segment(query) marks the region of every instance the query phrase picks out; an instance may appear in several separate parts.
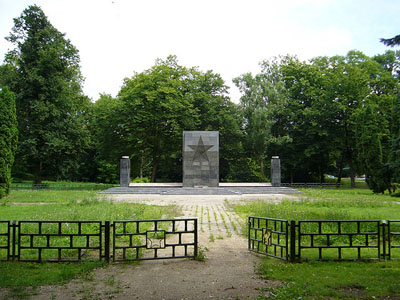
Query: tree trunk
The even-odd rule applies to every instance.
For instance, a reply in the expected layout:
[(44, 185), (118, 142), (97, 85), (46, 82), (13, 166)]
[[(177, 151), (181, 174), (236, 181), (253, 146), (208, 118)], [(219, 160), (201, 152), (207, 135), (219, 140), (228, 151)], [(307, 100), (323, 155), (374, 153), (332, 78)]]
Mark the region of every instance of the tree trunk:
[(263, 160), (261, 157), (260, 162), (260, 166), (262, 177), (262, 182), (265, 182), (265, 176), (264, 171)]
[(355, 188), (355, 175), (353, 165), (352, 157), (352, 153), (349, 142), (349, 136), (350, 136), (349, 131), (346, 120), (345, 123), (345, 138), (346, 154), (348, 161), (350, 169), (351, 188)]
[(339, 166), (339, 173), (337, 181), (337, 185), (340, 185), (342, 177), (343, 170), (344, 156), (343, 154), (342, 154)]
[(142, 154), (140, 157), (139, 175), (139, 178), (142, 179), (143, 179), (143, 169), (144, 159)]
[(42, 162), (40, 161), (36, 167), (34, 171), (34, 184), (40, 184), (42, 183), (42, 179), (41, 175), (42, 171)]
[(355, 174), (353, 166), (353, 164), (352, 159), (350, 154), (349, 156), (349, 160), (350, 174), (351, 184), (351, 188), (355, 188)]
[(151, 182), (155, 182), (156, 178), (156, 174), (158, 166), (159, 160), (158, 158), (154, 158), (153, 161), (153, 165), (151, 178)]

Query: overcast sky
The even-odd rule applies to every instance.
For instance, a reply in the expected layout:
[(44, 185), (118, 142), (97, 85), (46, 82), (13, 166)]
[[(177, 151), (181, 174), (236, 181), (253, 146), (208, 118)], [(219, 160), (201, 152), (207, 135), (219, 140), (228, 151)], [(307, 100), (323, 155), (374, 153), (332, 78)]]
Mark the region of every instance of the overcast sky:
[(303, 60), (318, 56), (346, 55), (349, 50), (357, 49), (370, 56), (384, 52), (389, 49), (379, 42), (380, 37), (390, 38), (400, 33), (400, 0), (394, 0), (220, 0), (87, 0), (0, 0), (0, 59), (13, 46), (3, 39), (9, 34), (13, 25), (13, 18), (19, 17), (24, 9), (33, 4), (39, 5), (55, 27), (65, 35), (80, 52), (82, 73), (86, 79), (84, 85), (84, 93), (94, 100), (98, 99), (99, 93), (106, 93), (116, 96), (123, 82), (123, 78), (132, 76), (134, 71), (140, 72), (151, 67), (157, 58), (165, 59), (170, 54), (177, 55), (180, 64), (189, 67), (197, 66), (204, 71), (211, 70), (222, 75), (231, 92), (231, 99), (237, 103), (240, 95), (231, 79), (247, 72), (257, 73), (260, 69), (258, 64), (262, 60), (285, 54), (296, 55)]

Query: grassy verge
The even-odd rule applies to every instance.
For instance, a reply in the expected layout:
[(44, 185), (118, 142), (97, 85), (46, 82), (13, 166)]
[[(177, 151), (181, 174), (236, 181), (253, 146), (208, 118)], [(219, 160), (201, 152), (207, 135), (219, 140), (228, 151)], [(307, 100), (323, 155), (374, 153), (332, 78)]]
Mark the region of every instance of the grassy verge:
[(273, 279), (282, 281), (282, 285), (276, 288), (272, 288), (264, 290), (262, 299), (374, 299), (398, 299), (400, 295), (400, 282), (398, 279), (400, 275), (400, 263), (396, 261), (373, 263), (375, 262), (328, 262), (312, 261), (307, 263), (295, 264), (287, 263), (271, 259), (264, 259), (259, 269), (260, 272), (264, 278)]
[[(269, 258), (264, 258), (259, 269), (262, 276), (266, 278), (282, 281), (281, 286), (264, 290), (262, 299), (384, 299), (398, 299), (400, 295), (400, 270), (400, 260), (373, 262), (358, 262), (312, 261), (293, 264)], [(368, 189), (302, 189), (303, 194), (298, 201), (284, 201), (278, 204), (272, 204), (261, 201), (249, 202), (235, 206), (235, 210), (245, 219), (250, 215), (293, 220), (326, 220), (375, 219), (379, 220), (400, 219), (400, 205), (398, 199), (385, 195), (373, 195)]]
[(298, 201), (286, 200), (278, 204), (268, 203), (261, 201), (244, 202), (244, 204), (236, 205), (235, 209), (242, 217), (246, 217), (250, 215), (265, 217), (299, 220), (303, 219), (318, 220), (375, 219), (387, 220), (388, 219), (400, 219), (400, 207), (398, 198), (394, 198), (387, 195), (374, 195), (369, 190), (363, 189), (299, 189), (303, 194)]
[(4, 198), (0, 199), (0, 204), (15, 203), (64, 203), (81, 201), (87, 199), (98, 197), (98, 192), (94, 191), (65, 191), (43, 190), (37, 190), (35, 191), (11, 191), (10, 195)]
[[(13, 191), (0, 205), (0, 220), (122, 220), (158, 219), (164, 217), (174, 217), (176, 213), (175, 207), (168, 207), (150, 206), (142, 204), (113, 203), (99, 196), (94, 192), (82, 191), (78, 192), (72, 191)], [(32, 293), (35, 287), (48, 284), (61, 284), (73, 278), (87, 274), (95, 268), (102, 266), (102, 262), (87, 261), (80, 263), (34, 263), (0, 262), (0, 287), (12, 289), (10, 294), (22, 298), (25, 288), (33, 288)], [(11, 202), (24, 203), (44, 203), (40, 205), (12, 205)]]

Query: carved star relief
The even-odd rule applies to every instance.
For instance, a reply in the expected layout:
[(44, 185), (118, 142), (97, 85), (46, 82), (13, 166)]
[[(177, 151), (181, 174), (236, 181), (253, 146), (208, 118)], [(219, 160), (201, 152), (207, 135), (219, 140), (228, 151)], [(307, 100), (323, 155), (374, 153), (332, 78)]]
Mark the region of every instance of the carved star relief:
[(212, 145), (204, 145), (204, 143), (201, 136), (200, 137), (197, 145), (188, 145), (191, 149), (195, 151), (193, 159), (193, 162), (198, 161), (202, 162), (200, 161), (204, 160), (208, 162), (209, 160), (206, 152), (211, 148), (214, 146)]

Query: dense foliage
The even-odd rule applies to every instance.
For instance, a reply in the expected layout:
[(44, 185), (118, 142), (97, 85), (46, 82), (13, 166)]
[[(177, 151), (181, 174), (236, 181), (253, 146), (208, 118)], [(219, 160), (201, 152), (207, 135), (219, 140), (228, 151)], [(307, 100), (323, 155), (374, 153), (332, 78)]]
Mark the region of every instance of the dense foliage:
[[(149, 69), (125, 79), (117, 96), (102, 94), (94, 104), (82, 92), (78, 50), (52, 25), (39, 7), (30, 5), (15, 21), (15, 25), (7, 39), (15, 45), (15, 49), (7, 53), (4, 65), (0, 66), (0, 84), (8, 86), (15, 95), (19, 128), (19, 143), (13, 175), (22, 178), (34, 177), (37, 183), (41, 178), (109, 182), (117, 182), (119, 174), (119, 160), (122, 155), (130, 155), (133, 178), (148, 178), (152, 181), (182, 181), (182, 130), (218, 130), (220, 134), (220, 181), (268, 181), (270, 156), (280, 155), (284, 180), (295, 182), (324, 181), (327, 174), (335, 175), (340, 181), (347, 171), (354, 187), (355, 176), (364, 174), (371, 189), (375, 192), (393, 191), (394, 182), (400, 182), (400, 116), (399, 78), (400, 51), (390, 51), (371, 58), (358, 51), (351, 51), (345, 56), (317, 57), (308, 61), (301, 61), (292, 55), (263, 61), (259, 74), (243, 74), (233, 80), (242, 93), (239, 105), (234, 103), (228, 97), (228, 87), (220, 76), (212, 71), (203, 72), (196, 67), (181, 66), (175, 56), (159, 59)], [(398, 42), (395, 38), (384, 43), (393, 46)]]
[(157, 177), (167, 181), (182, 181), (182, 160), (182, 131), (187, 130), (219, 130), (221, 135), (221, 176), (228, 176), (231, 162), (238, 158), (241, 134), (240, 129), (240, 116), (236, 107), (226, 96), (226, 87), (220, 76), (210, 71), (204, 73), (195, 68), (187, 68), (179, 65), (176, 57), (171, 56), (164, 60), (157, 60), (155, 66), (139, 74), (135, 73), (131, 78), (126, 78), (117, 98), (115, 99), (108, 95), (101, 95), (100, 99), (94, 104), (93, 131), (97, 141), (98, 159), (104, 168), (109, 162), (108, 168), (117, 170), (117, 163), (122, 154), (129, 154), (134, 177), (149, 177), (154, 182)]
[(43, 175), (58, 177), (64, 177), (78, 167), (75, 162), (85, 149), (88, 138), (84, 125), (85, 110), (89, 101), (81, 92), (81, 79), (78, 50), (55, 28), (51, 24), (40, 8), (36, 6), (31, 6), (24, 11), (19, 18), (14, 19), (14, 26), (7, 40), (14, 44), (16, 48), (6, 54), (5, 65), (2, 69), (3, 84), (8, 86), (15, 94), (17, 110), (19, 137), (19, 144), (16, 156), (16, 168), (20, 173), (24, 172), (33, 173), (36, 184), (40, 183)]
[(11, 183), (11, 170), (14, 160), (14, 155), (16, 150), (18, 134), (17, 127), (17, 123), (15, 103), (15, 98), (13, 93), (9, 91), (7, 87), (1, 88), (0, 86), (0, 198), (1, 198), (8, 194)]

